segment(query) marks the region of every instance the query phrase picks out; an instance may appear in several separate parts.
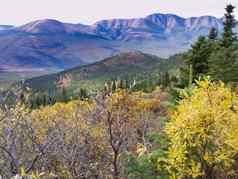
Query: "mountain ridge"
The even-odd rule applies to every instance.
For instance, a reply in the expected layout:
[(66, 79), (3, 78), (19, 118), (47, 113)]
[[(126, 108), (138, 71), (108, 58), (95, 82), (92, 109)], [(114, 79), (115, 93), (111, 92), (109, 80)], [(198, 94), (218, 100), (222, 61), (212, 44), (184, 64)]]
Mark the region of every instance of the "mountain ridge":
[[(102, 20), (97, 22), (91, 25), (64, 23), (53, 19), (49, 19), (37, 20), (15, 28), (16, 31), (31, 33), (40, 33), (44, 32), (61, 33), (83, 33), (91, 35), (95, 35), (106, 38), (112, 40), (125, 40), (118, 34), (125, 33), (125, 30), (138, 29), (150, 30), (152, 32), (161, 32), (163, 31), (167, 33), (171, 32), (173, 28), (184, 28), (185, 31), (199, 30), (195, 28), (201, 28), (201, 26), (208, 27), (212, 26), (220, 30), (222, 27), (222, 18), (218, 18), (211, 16), (205, 16), (185, 18), (174, 14), (164, 14), (156, 13), (147, 16), (143, 18), (120, 19), (116, 19)], [(46, 31), (50, 29), (52, 31)], [(48, 25), (45, 29), (44, 27)]]
[[(167, 57), (187, 50), (194, 41), (201, 35), (207, 35), (211, 27), (215, 27), (221, 32), (222, 26), (222, 18), (218, 18), (211, 16), (206, 16), (185, 18), (172, 14), (161, 14), (157, 13), (141, 18), (103, 20), (90, 25), (63, 23), (56, 20), (48, 19), (35, 21), (21, 26), (8, 28), (0, 31), (0, 66), (7, 66), (15, 68), (48, 68), (67, 69), (79, 65), (88, 64), (96, 62), (120, 53), (134, 51), (140, 51), (162, 57)], [(238, 26), (236, 30), (238, 33)]]

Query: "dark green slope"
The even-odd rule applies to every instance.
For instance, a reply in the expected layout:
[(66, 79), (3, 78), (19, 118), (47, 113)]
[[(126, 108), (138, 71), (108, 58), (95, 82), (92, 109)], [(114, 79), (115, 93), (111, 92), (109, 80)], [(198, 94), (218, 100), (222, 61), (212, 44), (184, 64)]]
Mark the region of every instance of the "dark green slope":
[(34, 90), (44, 91), (48, 92), (57, 90), (57, 84), (65, 83), (66, 86), (74, 91), (80, 88), (86, 88), (92, 91), (97, 90), (103, 88), (105, 82), (109, 80), (116, 79), (124, 79), (126, 78), (138, 80), (143, 80), (148, 78), (152, 76), (155, 77), (161, 73), (170, 70), (176, 69), (181, 63), (180, 56), (175, 56), (169, 59), (162, 59), (158, 57), (152, 55), (146, 54), (139, 52), (132, 52), (128, 53), (125, 53), (111, 57), (99, 62), (89, 65), (81, 66), (65, 71), (56, 74), (48, 75), (30, 79), (26, 81), (24, 85), (29, 87)]

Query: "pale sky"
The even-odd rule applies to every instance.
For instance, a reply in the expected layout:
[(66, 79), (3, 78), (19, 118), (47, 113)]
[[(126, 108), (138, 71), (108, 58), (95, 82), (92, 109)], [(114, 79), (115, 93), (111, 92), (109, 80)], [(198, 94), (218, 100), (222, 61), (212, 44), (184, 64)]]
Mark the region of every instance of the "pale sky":
[(236, 15), (238, 19), (238, 0), (0, 0), (0, 24), (20, 25), (27, 23), (34, 20), (45, 19), (56, 19), (65, 22), (78, 23), (91, 24), (103, 19), (122, 18), (144, 17), (147, 15), (154, 13), (173, 13), (185, 17), (207, 15), (212, 15), (218, 17), (222, 17), (224, 13), (224, 6), (228, 3), (233, 3), (237, 8)]

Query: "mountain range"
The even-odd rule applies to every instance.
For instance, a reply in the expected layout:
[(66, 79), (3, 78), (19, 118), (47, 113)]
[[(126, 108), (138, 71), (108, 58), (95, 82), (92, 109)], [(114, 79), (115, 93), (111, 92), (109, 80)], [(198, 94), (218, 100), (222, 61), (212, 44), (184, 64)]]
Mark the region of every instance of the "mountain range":
[[(93, 63), (123, 52), (138, 51), (155, 55), (162, 57), (167, 57), (183, 51), (189, 48), (192, 43), (201, 35), (206, 35), (213, 26), (221, 32), (223, 27), (222, 18), (218, 18), (210, 16), (184, 18), (171, 14), (153, 14), (143, 18), (103, 20), (91, 25), (63, 23), (56, 20), (48, 19), (35, 21), (18, 27), (8, 26), (0, 26), (0, 69), (7, 70), (18, 69), (34, 69), (45, 68), (68, 69), (78, 65), (88, 64)], [(235, 29), (238, 33), (238, 28)]]

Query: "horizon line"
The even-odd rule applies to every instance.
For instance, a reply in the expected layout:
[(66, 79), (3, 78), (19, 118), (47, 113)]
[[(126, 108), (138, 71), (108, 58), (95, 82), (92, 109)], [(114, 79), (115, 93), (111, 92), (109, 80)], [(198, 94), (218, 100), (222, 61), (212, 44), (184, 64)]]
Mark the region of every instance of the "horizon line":
[(7, 26), (20, 27), (28, 24), (34, 22), (48, 20), (52, 20), (57, 21), (61, 23), (68, 24), (78, 25), (79, 24), (89, 26), (91, 26), (99, 22), (105, 21), (120, 20), (129, 20), (140, 19), (144, 19), (149, 16), (158, 14), (165, 15), (171, 15), (179, 17), (183, 19), (197, 18), (206, 17), (213, 17), (217, 19), (221, 19), (225, 16), (218, 17), (213, 15), (206, 15), (196, 16), (192, 16), (184, 17), (186, 16), (181, 16), (175, 13), (161, 13), (157, 12), (159, 13), (154, 13), (146, 15), (147, 16), (139, 17), (130, 17), (126, 18), (120, 17), (104, 19), (98, 20), (92, 23), (74, 22), (69, 22), (55, 18), (45, 18), (33, 20), (30, 21), (22, 24), (21, 25), (13, 24), (0, 24), (2, 26)]

